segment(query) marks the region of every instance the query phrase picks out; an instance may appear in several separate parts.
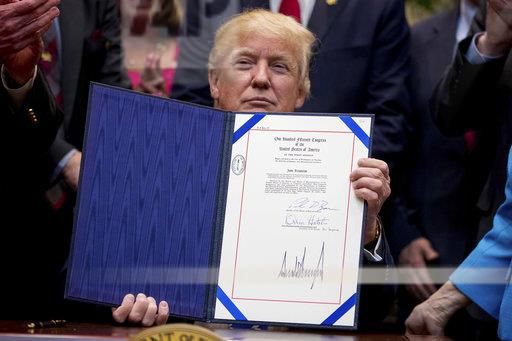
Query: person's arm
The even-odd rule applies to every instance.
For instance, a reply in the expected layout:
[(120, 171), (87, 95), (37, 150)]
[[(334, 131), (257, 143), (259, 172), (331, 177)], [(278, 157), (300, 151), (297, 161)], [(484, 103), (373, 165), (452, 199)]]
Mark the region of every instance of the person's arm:
[(37, 67), (33, 68), (32, 74), (29, 79), (20, 81), (22, 82), (17, 81), (12, 78), (4, 65), (2, 65), (0, 70), (0, 74), (3, 88), (5, 89), (15, 108), (20, 108), (23, 104), (28, 94), (33, 87), (34, 83), (37, 73)]
[(368, 81), (364, 112), (375, 113), (374, 141), (373, 145), (372, 156), (387, 161), (391, 170), (391, 174), (395, 174), (396, 170), (405, 150), (407, 137), (406, 132), (405, 118), (410, 111), (409, 94), (405, 84), (410, 71), (409, 58), (410, 32), (405, 17), (403, 1), (387, 1), (385, 8), (382, 12), (379, 25), (376, 29), (367, 78)]
[[(44, 78), (41, 74), (35, 75), (36, 66), (42, 52), (42, 43), (39, 31), (31, 31), (32, 37), (29, 43), (21, 49), (11, 45), (9, 49), (4, 46), (0, 53), (1, 67), (1, 79), (0, 94), (4, 109), (2, 118), (6, 137), (9, 136), (10, 143), (20, 152), (18, 158), (35, 154), (39, 154), (46, 150), (55, 137), (57, 125), (61, 120), (61, 116), (55, 105), (54, 99)], [(45, 19), (35, 19), (37, 21), (42, 20), (47, 27), (58, 13), (57, 8), (51, 7), (50, 14), (39, 14), (36, 18), (41, 16)], [(16, 16), (21, 9), (10, 4), (4, 5), (5, 1), (0, 0), (0, 17), (2, 10), (10, 9), (11, 15), (19, 20)], [(37, 13), (43, 5), (33, 1), (33, 8), (25, 8), (22, 12), (26, 15)], [(50, 4), (56, 4), (52, 0)], [(7, 16), (6, 21), (10, 22)]]
[(27, 84), (29, 88), (24, 90), (23, 101), (15, 103), (8, 89), (5, 88), (3, 84), (0, 87), (0, 102), (3, 108), (2, 117), (3, 130), (9, 136), (9, 144), (18, 151), (18, 156), (23, 155), (28, 157), (32, 155), (40, 155), (47, 151), (55, 136), (58, 126), (62, 120), (62, 116), (61, 112), (57, 110), (54, 99), (44, 77), (38, 72), (35, 78)]
[[(504, 18), (512, 6), (512, 0), (502, 1), (510, 7), (498, 13), (494, 5), (500, 1), (489, 0), (486, 14), (486, 26), (484, 32), (477, 41), (477, 48), (482, 54), (490, 56), (504, 56), (500, 58), (493, 58), (484, 63), (475, 63), (467, 59), (469, 49), (473, 40), (473, 36), (469, 37), (461, 42), (458, 47), (456, 56), (452, 64), (448, 69), (437, 88), (431, 101), (431, 106), (434, 120), (443, 133), (447, 135), (459, 135), (464, 133), (469, 129), (479, 131), (495, 125), (495, 120), (499, 118), (487, 115), (485, 120), (482, 119), (482, 113), (492, 111), (493, 101), (506, 60), (512, 46), (512, 31), (509, 27), (512, 23), (504, 22)], [(483, 21), (483, 13), (479, 12), (475, 17), (473, 26), (477, 29), (484, 30)]]

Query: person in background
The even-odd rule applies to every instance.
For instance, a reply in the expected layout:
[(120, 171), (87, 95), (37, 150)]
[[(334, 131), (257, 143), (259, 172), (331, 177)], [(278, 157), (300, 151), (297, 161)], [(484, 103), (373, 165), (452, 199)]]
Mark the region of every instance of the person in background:
[[(315, 40), (312, 33), (289, 17), (260, 9), (243, 13), (226, 22), (216, 33), (215, 43), (209, 58), (209, 81), (211, 94), (216, 108), (241, 112), (292, 112), (301, 107), (310, 93), (309, 62), (312, 54), (311, 47)], [(364, 260), (367, 265), (380, 264), (390, 267), (393, 263), (387, 244), (384, 232), (378, 221), (378, 215), (383, 204), (390, 194), (390, 185), (389, 170), (386, 163), (378, 159), (367, 158), (358, 160), (358, 167), (349, 176), (357, 198), (367, 201), (368, 207), (364, 234)], [(119, 322), (141, 323), (146, 326), (165, 323), (169, 313), (169, 305), (164, 301), (157, 304), (156, 300), (141, 293), (136, 296), (127, 294), (118, 308), (113, 310), (113, 318)], [(393, 296), (393, 287), (372, 285), (364, 287), (361, 294), (360, 307), (360, 324), (363, 328), (378, 325), (386, 313)]]
[[(478, 137), (478, 146), (483, 149), (480, 164), (482, 173), (488, 177), (484, 186), (480, 187), (479, 207), (484, 208), (480, 225), (484, 226), (486, 215), (495, 211), (494, 207), (502, 202), (505, 188), (505, 199), (494, 216), (493, 226), (473, 251), (440, 289), (426, 301), (415, 308), (406, 322), (406, 326), (408, 334), (442, 334), (445, 326), (454, 313), (471, 302), (475, 303), (499, 321), (499, 337), (505, 339), (512, 339), (510, 270), (512, 259), (512, 248), (510, 222), (510, 178), (511, 174), (510, 159), (508, 171), (509, 181), (505, 187), (507, 154), (511, 144), (512, 93), (510, 53), (512, 46), (512, 0), (489, 0), (476, 16), (473, 25), (473, 34), (459, 44), (456, 57), (437, 89), (434, 105), (434, 116), (439, 127), (447, 134), (460, 134), (470, 129), (474, 130)], [(484, 272), (492, 267), (490, 275)]]
[(59, 14), (58, 6), (59, 0), (44, 1), (40, 0), (15, 2), (0, 0), (0, 20), (3, 24), (0, 28), (0, 58), (1, 72), (0, 103), (2, 110), (0, 117), (2, 121), (0, 138), (3, 154), (7, 156), (7, 160), (20, 159), (19, 153), (27, 153), (31, 155), (39, 155), (48, 148), (55, 135), (57, 126), (61, 118), (56, 108), (45, 79), (37, 71), (37, 63), (40, 57), (42, 49), (41, 34)]
[(166, 96), (166, 87), (165, 80), (163, 76), (161, 67), (160, 63), (161, 59), (160, 55), (151, 52), (146, 56), (144, 68), (141, 75), (141, 79), (139, 85), (135, 90), (154, 95), (159, 96)]
[[(445, 137), (434, 124), (429, 107), (429, 101), (446, 68), (451, 62), (456, 51), (456, 44), (467, 36), (471, 23), (479, 4), (479, 0), (461, 0), (456, 7), (444, 11), (412, 27), (411, 32), (411, 76), (409, 81), (412, 109), (410, 121), (412, 133), (409, 161), (411, 160), (407, 173), (406, 200), (411, 210), (410, 225), (401, 226), (396, 230), (388, 228), (388, 238), (395, 257), (400, 265), (410, 267), (413, 271), (407, 272), (409, 281), (418, 284), (410, 284), (399, 290), (399, 314), (401, 326), (414, 307), (429, 297), (437, 289), (426, 267), (430, 265), (448, 267), (458, 266), (476, 244), (478, 221), (476, 205), (478, 190), (474, 185), (479, 180), (475, 173), (476, 147), (469, 130), (465, 136)], [(468, 323), (468, 328), (457, 328), (455, 324), (449, 326), (448, 334), (456, 338), (470, 339), (470, 335), (477, 335), (477, 322), (461, 313), (456, 323)], [(490, 337), (495, 335), (496, 324), (490, 333)]]
[(116, 0), (94, 1), (73, 0), (62, 2), (60, 7), (61, 13), (59, 19), (52, 24), (44, 36), (45, 44), (41, 66), (47, 75), (58, 103), (63, 109), (64, 121), (59, 133), (50, 150), (50, 157), (48, 161), (48, 172), (50, 182), (54, 183), (62, 179), (65, 187), (73, 192), (77, 189), (83, 139), (85, 128), (89, 83), (93, 81), (116, 86), (130, 88), (129, 80), (122, 64), (123, 59), (120, 34), (119, 12)]
[(0, 290), (5, 293), (0, 306), (0, 319), (12, 319), (45, 318), (52, 315), (62, 297), (58, 298), (56, 282), (58, 277), (56, 266), (53, 239), (57, 231), (47, 228), (41, 222), (47, 218), (46, 204), (43, 198), (45, 188), (45, 154), (53, 141), (62, 118), (61, 114), (57, 107), (49, 86), (37, 66), (42, 50), (41, 35), (59, 14), (59, 0), (24, 0), (18, 1), (0, 0), (0, 57), (1, 71), (0, 94), (0, 145), (3, 161), (0, 171), (0, 192), (3, 198), (0, 210), (2, 233), (2, 246), (0, 250), (0, 265), (2, 269), (2, 279), (0, 283)]
[(129, 26), (129, 31), (126, 27), (122, 30), (124, 46), (126, 50), (128, 71), (134, 90), (158, 96), (167, 96), (173, 79), (177, 51), (176, 42), (176, 37), (179, 33), (180, 22), (182, 15), (181, 0), (142, 0), (137, 4), (133, 2), (122, 2), (122, 9), (124, 26)]
[[(390, 173), (395, 180), (392, 185), (394, 193), (401, 193), (401, 181), (408, 141), (406, 118), (410, 111), (410, 101), (406, 84), (410, 70), (409, 49), (410, 45), (409, 28), (405, 18), (404, 0), (348, 0), (344, 1), (318, 0), (314, 1), (298, 0), (221, 0), (215, 1), (187, 1), (182, 32), (178, 40), (179, 52), (177, 67), (170, 94), (170, 98), (211, 106), (213, 102), (208, 85), (207, 60), (213, 41), (213, 33), (232, 15), (251, 8), (263, 8), (290, 16), (311, 30), (317, 38), (311, 63), (311, 94), (298, 111), (332, 113), (375, 113), (374, 135), (372, 145), (372, 156), (386, 162), (390, 168)], [(402, 199), (393, 194), (387, 201), (381, 215), (383, 225), (400, 232), (409, 222), (406, 206)]]
[[(56, 284), (58, 294), (62, 299), (65, 283), (68, 257), (72, 231), (75, 201), (80, 171), (82, 144), (85, 130), (90, 82), (97, 82), (130, 89), (130, 83), (123, 65), (123, 56), (121, 44), (119, 12), (116, 0), (66, 0), (60, 4), (60, 16), (49, 27), (47, 32), (43, 35), (44, 47), (39, 67), (47, 78), (57, 103), (63, 113), (63, 121), (53, 142), (46, 154), (44, 174), (49, 187), (45, 194), (47, 205), (47, 219), (39, 223), (56, 232), (53, 241), (53, 251), (58, 258), (60, 278)], [(88, 315), (84, 305), (63, 301), (60, 310), (80, 318)]]

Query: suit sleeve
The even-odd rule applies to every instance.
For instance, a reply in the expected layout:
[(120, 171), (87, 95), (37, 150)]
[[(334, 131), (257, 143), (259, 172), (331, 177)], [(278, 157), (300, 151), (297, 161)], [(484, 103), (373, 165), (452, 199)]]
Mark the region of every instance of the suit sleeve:
[(486, 115), (484, 120), (484, 113), (493, 112), (499, 112), (499, 110), (492, 110), (497, 86), (502, 73), (506, 57), (483, 64), (474, 65), (469, 63), (464, 56), (473, 37), (468, 37), (459, 44), (455, 60), (447, 70), (436, 90), (431, 101), (431, 107), (435, 123), (445, 135), (451, 136), (460, 135), (469, 129), (478, 131), (495, 125), (498, 117)]
[[(365, 330), (379, 328), (382, 321), (387, 315), (395, 298), (396, 288), (393, 271), (394, 263), (384, 231), (378, 253), (382, 256), (382, 262), (376, 262), (363, 258), (363, 273), (360, 277), (363, 284), (361, 286), (359, 305), (359, 322), (360, 328)], [(375, 284), (364, 284), (366, 281), (374, 279), (368, 277), (370, 273), (364, 270), (370, 270), (373, 269), (382, 270), (385, 275), (381, 279), (383, 283)]]
[(50, 92), (48, 85), (40, 72), (38, 72), (33, 87), (29, 92), (21, 108), (15, 108), (6, 90), (0, 84), (0, 103), (3, 109), (1, 120), (2, 141), (3, 139), (2, 147), (10, 155), (22, 161), (26, 157), (30, 158), (35, 156), (42, 155), (49, 147), (54, 139), (59, 125), (62, 119), (62, 113), (58, 111), (53, 97)]
[(387, 1), (387, 5), (381, 16), (374, 40), (371, 62), (369, 68), (366, 112), (375, 113), (375, 125), (373, 149), (373, 156), (386, 160), (392, 168), (402, 156), (405, 149), (406, 141), (405, 117), (410, 111), (408, 91), (404, 85), (409, 74), (409, 29), (405, 19), (403, 1)]
[(451, 136), (461, 135), (468, 130), (480, 131), (495, 127), (499, 117), (486, 115), (483, 121), (483, 113), (498, 112), (502, 110), (493, 110), (494, 100), (497, 86), (505, 63), (506, 57), (483, 64), (473, 65), (466, 60), (465, 56), (474, 34), (485, 30), (485, 2), (483, 2), (471, 25), (470, 36), (458, 44), (455, 59), (446, 71), (435, 91), (430, 103), (432, 113), (434, 121), (444, 135)]

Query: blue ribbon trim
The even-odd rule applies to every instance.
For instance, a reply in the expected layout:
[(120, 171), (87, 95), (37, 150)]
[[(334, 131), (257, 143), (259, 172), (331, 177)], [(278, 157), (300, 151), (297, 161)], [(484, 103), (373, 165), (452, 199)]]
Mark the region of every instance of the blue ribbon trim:
[(267, 115), (265, 114), (255, 114), (245, 123), (235, 132), (234, 132), (232, 141), (233, 145), (235, 143), (252, 128)]
[(370, 138), (369, 137), (364, 131), (350, 116), (340, 115), (339, 117), (348, 127), (365, 146), (369, 149), (370, 142)]
[(348, 299), (338, 308), (328, 317), (321, 323), (321, 325), (330, 326), (331, 326), (337, 321), (354, 306), (355, 306), (357, 297), (357, 293), (355, 293)]
[(218, 285), (217, 290), (217, 298), (224, 306), (236, 320), (243, 321), (247, 321), (247, 319), (243, 314), (229, 298), (222, 289)]

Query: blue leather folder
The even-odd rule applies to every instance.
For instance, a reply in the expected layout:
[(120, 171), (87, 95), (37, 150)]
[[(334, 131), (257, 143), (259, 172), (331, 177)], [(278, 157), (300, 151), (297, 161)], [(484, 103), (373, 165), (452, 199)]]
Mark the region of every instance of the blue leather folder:
[(214, 316), (217, 273), (220, 255), (224, 211), (235, 113), (228, 112), (97, 84), (91, 84), (86, 131), (66, 290), (66, 298), (114, 306), (119, 305), (126, 293), (143, 293), (170, 302), (171, 315), (208, 321)]

